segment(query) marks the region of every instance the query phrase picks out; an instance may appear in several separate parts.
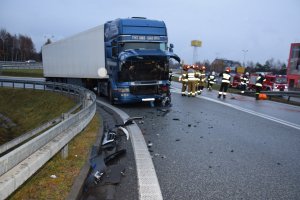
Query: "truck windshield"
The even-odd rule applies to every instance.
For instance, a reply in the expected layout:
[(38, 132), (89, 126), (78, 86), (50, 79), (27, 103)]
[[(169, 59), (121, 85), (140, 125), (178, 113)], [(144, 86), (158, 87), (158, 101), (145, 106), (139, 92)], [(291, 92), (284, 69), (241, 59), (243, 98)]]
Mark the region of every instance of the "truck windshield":
[(275, 83), (287, 83), (287, 78), (285, 77), (277, 77), (275, 81)]
[(118, 77), (120, 82), (142, 81), (149, 81), (164, 80), (168, 80), (169, 76), (169, 63), (164, 59), (158, 60), (154, 58), (149, 57), (141, 60), (137, 59), (127, 61), (121, 66), (121, 70)]
[(161, 43), (157, 42), (153, 43), (155, 42), (149, 43), (150, 42), (145, 43), (137, 42), (128, 42), (124, 43), (120, 43), (120, 50), (123, 51), (129, 49), (159, 49), (164, 51), (168, 49), (167, 48), (166, 43), (160, 42)]

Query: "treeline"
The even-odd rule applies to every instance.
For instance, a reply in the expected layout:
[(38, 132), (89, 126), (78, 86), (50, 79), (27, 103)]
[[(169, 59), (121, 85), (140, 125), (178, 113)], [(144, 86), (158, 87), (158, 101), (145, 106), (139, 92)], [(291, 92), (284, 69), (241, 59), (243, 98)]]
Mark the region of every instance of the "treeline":
[[(286, 75), (287, 71), (287, 67), (285, 63), (284, 63), (279, 60), (275, 61), (275, 59), (274, 58), (270, 58), (272, 59), (268, 59), (264, 64), (258, 63), (260, 62), (255, 63), (251, 61), (250, 61), (246, 63), (246, 71), (250, 73), (259, 72), (272, 72), (273, 74), (277, 74)], [(202, 62), (196, 62), (196, 64), (201, 66), (203, 65), (206, 67), (207, 71), (212, 71), (209, 69), (213, 69), (212, 66), (212, 65), (216, 65), (213, 61), (211, 64), (209, 60), (205, 60)], [(242, 64), (238, 62), (233, 61), (234, 65), (237, 66), (242, 66)], [(224, 65), (223, 68), (227, 67), (226, 65), (222, 63), (221, 65)]]
[(29, 36), (23, 35), (21, 34), (17, 35), (13, 35), (8, 32), (4, 29), (0, 29), (0, 61), (23, 61), (30, 60), (32, 59), (37, 61), (41, 61), (41, 52), (37, 53), (34, 44)]

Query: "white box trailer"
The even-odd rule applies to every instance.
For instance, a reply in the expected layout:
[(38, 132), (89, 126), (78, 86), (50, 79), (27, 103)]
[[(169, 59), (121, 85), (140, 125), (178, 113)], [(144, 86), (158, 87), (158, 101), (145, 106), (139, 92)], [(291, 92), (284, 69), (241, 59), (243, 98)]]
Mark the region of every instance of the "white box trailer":
[(104, 34), (104, 25), (101, 25), (78, 34), (56, 42), (43, 46), (42, 51), (43, 64), (44, 72), (44, 77), (49, 78), (80, 78), (93, 79), (108, 78), (106, 77), (100, 77), (98, 74), (99, 69), (105, 70), (105, 57)]

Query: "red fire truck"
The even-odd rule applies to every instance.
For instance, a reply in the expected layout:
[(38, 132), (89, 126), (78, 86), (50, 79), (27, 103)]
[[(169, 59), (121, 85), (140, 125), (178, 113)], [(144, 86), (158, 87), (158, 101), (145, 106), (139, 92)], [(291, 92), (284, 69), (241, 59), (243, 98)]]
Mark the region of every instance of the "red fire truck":
[[(280, 75), (266, 74), (265, 77), (266, 80), (265, 81), (263, 84), (263, 86), (262, 90), (269, 91), (288, 91), (287, 76), (285, 75)], [(259, 75), (259, 73), (254, 73), (256, 74), (250, 74), (250, 77), (248, 87), (251, 90), (255, 90), (255, 86), (256, 80)]]
[(230, 83), (230, 87), (234, 88), (239, 89), (241, 85), (241, 75), (239, 74), (231, 74)]

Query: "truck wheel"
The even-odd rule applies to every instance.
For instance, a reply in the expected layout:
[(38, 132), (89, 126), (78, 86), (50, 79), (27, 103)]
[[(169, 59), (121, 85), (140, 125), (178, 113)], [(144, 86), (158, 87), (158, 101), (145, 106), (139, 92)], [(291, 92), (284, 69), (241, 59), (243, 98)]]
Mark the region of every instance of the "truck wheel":
[(108, 97), (111, 104), (114, 105), (115, 103), (113, 98), (112, 89), (109, 83), (108, 88)]

